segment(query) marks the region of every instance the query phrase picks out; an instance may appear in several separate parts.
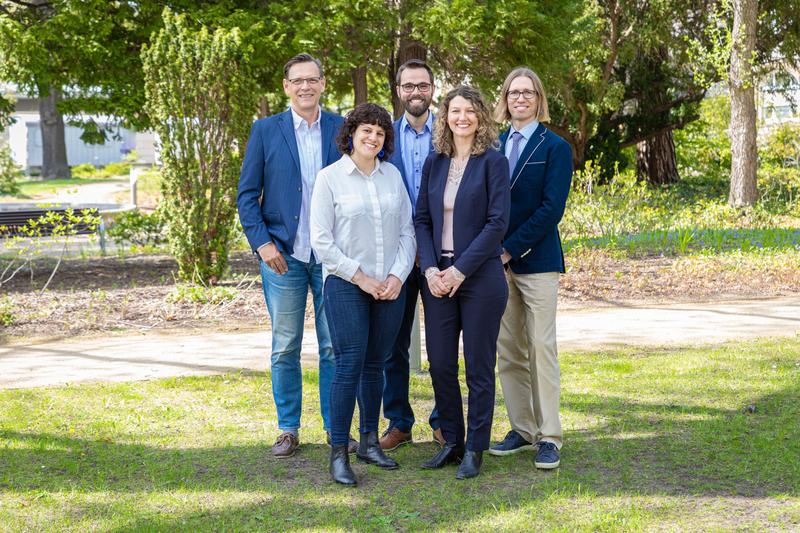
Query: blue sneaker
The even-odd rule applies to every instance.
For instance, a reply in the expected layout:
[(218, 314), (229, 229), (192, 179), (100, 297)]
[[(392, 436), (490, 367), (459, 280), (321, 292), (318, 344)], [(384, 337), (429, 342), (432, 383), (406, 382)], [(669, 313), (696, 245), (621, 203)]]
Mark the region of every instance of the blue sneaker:
[(497, 456), (509, 455), (526, 450), (534, 450), (535, 446), (530, 442), (524, 439), (518, 432), (512, 430), (508, 432), (503, 441), (491, 447), (488, 451), (489, 454)]
[(538, 451), (535, 458), (535, 467), (541, 469), (554, 469), (558, 467), (560, 463), (560, 454), (555, 444), (547, 441), (540, 441), (537, 443), (538, 447)]

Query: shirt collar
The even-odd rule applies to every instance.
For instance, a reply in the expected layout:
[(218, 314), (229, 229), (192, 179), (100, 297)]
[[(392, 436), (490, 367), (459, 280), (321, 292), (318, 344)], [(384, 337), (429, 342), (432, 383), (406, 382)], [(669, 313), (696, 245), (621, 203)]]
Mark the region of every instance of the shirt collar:
[[(433, 123), (433, 114), (429, 109), (428, 115), (422, 132), (426, 132), (430, 133), (432, 131)], [(400, 131), (404, 132), (408, 129), (416, 133), (418, 133), (410, 125), (408, 121), (405, 113), (404, 112), (400, 124)]]
[(340, 161), (346, 173), (349, 175), (356, 173), (366, 178), (370, 178), (374, 176), (378, 173), (383, 174), (382, 165), (381, 161), (376, 158), (376, 163), (375, 167), (370, 175), (363, 174), (352, 159), (349, 154), (345, 154), (341, 157)]
[(520, 134), (528, 141), (539, 126), (539, 120), (534, 120), (520, 130), (516, 130), (513, 125), (511, 126), (508, 139), (515, 131), (519, 131)]
[[(303, 118), (290, 106), (290, 111), (291, 111), (294, 129), (297, 130), (307, 121)], [(308, 125), (308, 129), (312, 129), (319, 126), (321, 117), (321, 107), (318, 108), (317, 120), (313, 123)]]

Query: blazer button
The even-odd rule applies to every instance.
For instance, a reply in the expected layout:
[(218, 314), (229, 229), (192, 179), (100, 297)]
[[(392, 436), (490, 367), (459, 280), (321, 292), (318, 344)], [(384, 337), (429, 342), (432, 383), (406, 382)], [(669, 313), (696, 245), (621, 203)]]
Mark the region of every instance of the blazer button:
[(302, 192), (302, 188), (298, 188), (298, 190), (297, 188), (298, 192)]
[(298, 216), (294, 216), (294, 219), (297, 220), (298, 220), (299, 217)]

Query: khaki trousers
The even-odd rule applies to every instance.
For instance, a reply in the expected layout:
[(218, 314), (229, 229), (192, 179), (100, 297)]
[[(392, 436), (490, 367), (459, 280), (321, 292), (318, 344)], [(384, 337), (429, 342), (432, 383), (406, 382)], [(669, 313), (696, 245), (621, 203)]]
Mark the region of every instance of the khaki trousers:
[(562, 445), (562, 431), (559, 414), (560, 396), (560, 369), (558, 360), (555, 322), (559, 281), (559, 273), (555, 272), (528, 274), (515, 274), (508, 269), (509, 298), (501, 323), (498, 341), (498, 367), (500, 380), (512, 429), (533, 443), (543, 440), (552, 442), (560, 449)]

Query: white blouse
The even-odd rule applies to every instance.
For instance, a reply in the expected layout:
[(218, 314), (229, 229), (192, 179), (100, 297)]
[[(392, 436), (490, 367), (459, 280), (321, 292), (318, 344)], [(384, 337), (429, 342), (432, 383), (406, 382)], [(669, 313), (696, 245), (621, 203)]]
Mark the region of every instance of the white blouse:
[(312, 196), (310, 219), (312, 249), (322, 263), (325, 277), (332, 274), (350, 281), (359, 268), (367, 275), (381, 282), (392, 274), (404, 282), (413, 265), (416, 249), (411, 204), (400, 173), (392, 164), (377, 161), (372, 174), (364, 175), (348, 155), (344, 155), (340, 160), (322, 169), (317, 176)]

